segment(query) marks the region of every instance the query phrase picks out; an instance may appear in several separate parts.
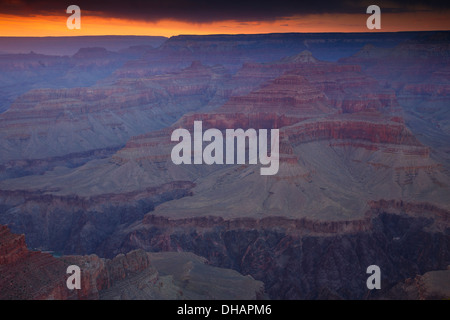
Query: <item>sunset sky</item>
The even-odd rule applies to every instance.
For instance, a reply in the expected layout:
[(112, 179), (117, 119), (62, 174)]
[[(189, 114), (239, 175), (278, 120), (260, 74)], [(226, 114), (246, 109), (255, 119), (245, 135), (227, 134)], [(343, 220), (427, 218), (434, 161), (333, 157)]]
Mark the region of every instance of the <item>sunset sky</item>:
[[(24, 0), (0, 1), (0, 36), (71, 36), (94, 35), (156, 35), (169, 36), (181, 34), (231, 34), (285, 32), (368, 32), (366, 21), (369, 16), (365, 9), (371, 4), (377, 4), (381, 9), (381, 31), (450, 30), (450, 1), (418, 0), (409, 1), (407, 7), (399, 1), (307, 1), (309, 2), (280, 0), (270, 2), (266, 1), (232, 0), (224, 1), (186, 0), (144, 1), (135, 0), (119, 1), (95, 1), (77, 0), (68, 2), (52, 0), (34, 1)], [(66, 25), (66, 21), (69, 16), (65, 9), (73, 3), (81, 7), (81, 30), (69, 30)]]

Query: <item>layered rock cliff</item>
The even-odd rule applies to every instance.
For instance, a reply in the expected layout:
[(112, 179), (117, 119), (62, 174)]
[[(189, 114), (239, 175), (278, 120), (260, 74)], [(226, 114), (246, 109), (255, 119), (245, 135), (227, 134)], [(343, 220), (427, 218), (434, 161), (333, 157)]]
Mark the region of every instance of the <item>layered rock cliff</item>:
[(431, 271), (413, 278), (409, 278), (396, 285), (385, 293), (382, 297), (385, 299), (406, 300), (448, 300), (450, 297), (450, 265), (447, 270)]
[(393, 89), (396, 93), (398, 102), (405, 112), (405, 117), (408, 127), (418, 136), (419, 140), (433, 148), (433, 155), (449, 168), (449, 161), (448, 152), (450, 148), (448, 143), (449, 137), (448, 108), (444, 107), (449, 103), (449, 88), (450, 83), (449, 72), (449, 37), (448, 32), (434, 32), (417, 36), (390, 49), (370, 45), (366, 46), (356, 54), (350, 57), (341, 59), (340, 62), (346, 64), (357, 64), (362, 66), (363, 70), (375, 78), (387, 88)]
[[(8, 111), (0, 114), (0, 143), (3, 149), (0, 158), (3, 178), (45, 171), (56, 165), (55, 158), (63, 159), (69, 164), (78, 165), (92, 159), (92, 154), (99, 153), (121, 147), (131, 136), (161, 128), (174, 122), (183, 114), (206, 106), (213, 97), (222, 95), (219, 84), (228, 78), (226, 71), (219, 67), (207, 67), (194, 63), (191, 67), (177, 73), (145, 79), (120, 80), (115, 83), (101, 86), (66, 89), (35, 89), (17, 98)], [(225, 99), (217, 97), (218, 101)]]
[[(297, 56), (261, 66), (270, 69), (275, 64), (295, 68), (246, 95), (233, 97), (221, 107), (213, 111), (192, 113), (184, 116), (171, 127), (130, 138), (126, 145), (111, 157), (90, 162), (77, 168), (48, 171), (44, 175), (10, 179), (0, 183), (3, 196), (2, 204), (5, 212), (0, 220), (29, 235), (31, 243), (70, 253), (93, 253), (122, 223), (129, 224), (138, 221), (149, 211), (155, 208), (159, 215), (194, 217), (211, 215), (221, 217), (269, 217), (306, 218), (339, 221), (363, 216), (368, 207), (368, 201), (397, 197), (401, 200), (430, 202), (448, 208), (445, 197), (448, 187), (447, 171), (429, 156), (429, 148), (420, 143), (403, 122), (394, 93), (380, 88), (376, 81), (363, 74), (359, 66), (333, 64), (316, 60), (307, 51)], [(191, 130), (195, 120), (202, 120), (204, 130), (211, 128), (222, 130), (229, 128), (279, 128), (281, 136), (280, 145), (280, 167), (277, 175), (265, 177), (258, 175), (260, 166), (174, 165), (171, 160), (171, 150), (175, 143), (170, 141), (171, 132), (179, 127)], [(196, 63), (176, 76), (185, 85), (193, 74), (207, 82), (213, 69)], [(162, 86), (173, 82), (173, 74), (138, 81), (146, 88), (157, 82)], [(171, 86), (171, 94), (185, 96), (184, 90), (196, 90), (202, 81), (190, 86)], [(41, 231), (50, 229), (53, 224), (47, 221), (57, 221), (57, 227), (53, 237)], [(357, 101), (358, 108), (350, 108), (348, 101)], [(136, 83), (136, 80), (123, 79), (119, 81)], [(16, 210), (23, 212), (22, 218), (15, 214)], [(47, 218), (38, 220), (36, 212)], [(23, 224), (24, 215), (31, 223)], [(100, 214), (110, 220), (96, 218)], [(76, 217), (76, 224), (70, 222)]]
[[(444, 270), (450, 260), (450, 236), (449, 211), (419, 203), (397, 203), (385, 201), (369, 209), (364, 218), (344, 221), (312, 221), (308, 219), (284, 219), (279, 217), (263, 218), (244, 218), (224, 219), (219, 217), (169, 218), (149, 213), (142, 222), (117, 233), (102, 250), (106, 255), (139, 247), (147, 250), (188, 251), (204, 256), (215, 265), (229, 267), (263, 281), (270, 297), (278, 299), (367, 299), (386, 298), (385, 292), (405, 279), (432, 270)], [(382, 274), (382, 292), (373, 292), (366, 288), (367, 267), (373, 264), (380, 266)]]
[[(216, 61), (217, 43), (229, 40), (206, 37), (202, 43), (191, 43), (191, 37), (182, 37), (144, 55), (135, 70), (149, 64), (138, 80), (126, 66), (97, 87), (58, 91), (36, 90), (18, 99), (14, 108), (4, 114), (6, 127), (18, 134), (10, 143), (22, 140), (34, 147), (35, 132), (28, 138), (21, 125), (31, 121), (22, 110), (48, 127), (50, 123), (44, 117), (46, 113), (61, 121), (60, 125), (74, 124), (79, 116), (81, 125), (92, 124), (93, 132), (126, 145), (111, 147), (111, 153), (71, 168), (56, 160), (39, 174), (0, 181), (0, 222), (8, 224), (14, 232), (25, 232), (31, 246), (73, 254), (93, 253), (109, 258), (135, 250), (193, 252), (204, 257), (214, 266), (230, 268), (264, 282), (270, 298), (379, 298), (380, 294), (368, 292), (365, 285), (367, 265), (378, 264), (382, 270), (383, 288), (390, 288), (418, 274), (445, 269), (449, 262), (449, 172), (436, 155), (436, 148), (425, 139), (439, 140), (421, 127), (412, 126), (402, 90), (445, 102), (445, 83), (437, 86), (418, 82), (413, 68), (397, 79), (384, 67), (391, 82), (383, 80), (383, 73), (372, 75), (364, 64), (355, 60), (336, 63), (320, 61), (308, 51), (268, 63), (248, 62), (235, 74), (228, 73), (224, 68), (186, 60)], [(202, 120), (203, 129), (217, 128), (223, 132), (230, 128), (280, 129), (280, 164), (276, 176), (260, 176), (260, 165), (174, 165), (170, 156), (174, 142), (170, 141), (171, 132), (178, 127), (192, 131), (195, 120)], [(91, 288), (102, 287), (94, 297), (118, 297), (97, 270), (109, 270), (105, 259), (84, 257), (81, 263), (99, 265), (87, 280)], [(186, 67), (183, 71), (166, 74), (151, 69), (160, 53), (172, 53), (166, 58), (175, 68)], [(126, 272), (114, 269), (124, 279), (114, 282), (123, 289), (124, 297), (138, 297), (137, 292)], [(224, 58), (226, 68), (235, 68), (243, 62), (231, 54)], [(127, 125), (151, 118), (155, 125), (151, 128)], [(445, 67), (432, 75), (436, 82), (446, 82)], [(173, 283), (189, 278), (181, 271)], [(178, 299), (181, 295), (171, 289), (165, 293)], [(412, 47), (409, 43), (406, 50), (400, 50), (399, 61)], [(395, 49), (381, 49), (378, 55), (399, 51)], [(103, 146), (111, 141), (91, 139)], [(102, 129), (113, 124), (114, 134)], [(427, 55), (436, 56), (432, 52), (439, 49), (433, 46)], [(72, 145), (62, 138), (60, 146)], [(166, 271), (172, 262), (161, 266)], [(124, 265), (123, 256), (116, 263)], [(57, 104), (64, 100), (64, 109)], [(33, 99), (43, 102), (36, 106)]]
[[(142, 250), (135, 250), (125, 254), (120, 254), (112, 259), (102, 259), (95, 255), (83, 256), (64, 256), (56, 258), (49, 253), (28, 250), (25, 244), (24, 235), (12, 234), (6, 226), (0, 225), (0, 285), (2, 289), (0, 293), (0, 299), (30, 299), (34, 300), (49, 299), (170, 299), (255, 299), (264, 297), (264, 288), (261, 282), (255, 280), (248, 276), (244, 277), (235, 271), (217, 268), (207, 265), (206, 260), (193, 254), (177, 253), (147, 253)], [(69, 276), (66, 272), (68, 265), (77, 265), (81, 271), (80, 283), (82, 288), (71, 290), (67, 288), (66, 281)]]

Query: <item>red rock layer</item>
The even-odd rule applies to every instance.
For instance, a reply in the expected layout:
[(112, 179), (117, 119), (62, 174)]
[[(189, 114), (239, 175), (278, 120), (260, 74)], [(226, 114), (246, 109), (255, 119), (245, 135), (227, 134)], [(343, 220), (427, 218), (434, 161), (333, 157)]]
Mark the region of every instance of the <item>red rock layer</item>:
[(16, 235), (11, 233), (8, 228), (0, 225), (0, 299), (65, 299), (73, 297), (73, 293), (67, 289), (65, 282), (65, 271), (64, 264), (50, 254), (46, 253), (29, 251), (26, 247), (24, 235)]
[(383, 199), (376, 201), (369, 201), (368, 203), (371, 208), (376, 210), (380, 209), (385, 210), (396, 210), (402, 212), (406, 212), (410, 214), (416, 214), (425, 216), (430, 215), (438, 219), (440, 227), (444, 228), (450, 226), (450, 212), (447, 210), (439, 207), (430, 203), (426, 203), (422, 202), (417, 203), (405, 202), (401, 200), (388, 200)]
[(195, 62), (190, 68), (174, 73), (142, 79), (122, 79), (115, 82), (91, 87), (64, 89), (34, 89), (17, 98), (8, 110), (0, 115), (0, 141), (5, 150), (0, 156), (0, 164), (13, 160), (32, 159), (43, 159), (70, 154), (82, 154), (88, 151), (115, 148), (124, 144), (131, 136), (158, 129), (171, 123), (183, 114), (205, 106), (214, 96), (219, 102), (224, 99), (223, 92), (219, 87), (229, 76), (222, 67), (206, 67)]
[(403, 145), (416, 146), (423, 146), (403, 124), (391, 123), (390, 124), (356, 120), (350, 121), (346, 120), (340, 121), (326, 120), (313, 122), (303, 123), (287, 128), (286, 133), (292, 143), (301, 143), (322, 140), (349, 140), (355, 142), (362, 140), (374, 143)]
[(180, 227), (187, 228), (215, 228), (219, 226), (225, 228), (225, 230), (242, 229), (250, 230), (255, 229), (261, 229), (280, 228), (286, 231), (297, 232), (310, 232), (320, 234), (341, 234), (348, 233), (367, 232), (372, 229), (372, 218), (381, 212), (405, 212), (411, 215), (417, 215), (437, 219), (435, 224), (445, 228), (450, 226), (450, 213), (448, 210), (441, 208), (429, 203), (417, 202), (406, 202), (399, 200), (386, 200), (382, 199), (377, 201), (369, 201), (368, 203), (370, 210), (365, 213), (364, 218), (339, 221), (325, 221), (314, 219), (303, 218), (299, 219), (294, 219), (276, 216), (258, 219), (252, 218), (241, 218), (227, 219), (216, 216), (209, 216), (186, 218), (170, 218), (153, 214), (147, 214), (142, 221), (142, 225), (149, 225), (161, 228), (176, 228)]
[[(112, 287), (116, 281), (124, 279), (135, 274), (151, 268), (149, 255), (141, 250), (133, 251), (125, 255), (121, 254), (110, 260), (101, 259), (94, 255), (86, 256), (65, 256), (57, 259), (50, 254), (37, 251), (31, 251), (26, 248), (24, 235), (18, 235), (11, 233), (7, 227), (0, 225), (0, 289), (0, 299), (98, 299), (100, 291)], [(69, 265), (78, 265), (81, 270), (81, 281), (82, 285), (80, 290), (69, 290), (66, 285), (67, 276), (66, 271)]]
[(150, 187), (144, 190), (122, 193), (118, 193), (102, 194), (94, 196), (84, 197), (76, 195), (66, 195), (62, 196), (40, 191), (12, 190), (0, 190), (0, 196), (4, 199), (9, 199), (10, 202), (33, 201), (61, 208), (63, 206), (74, 207), (86, 210), (91, 207), (104, 204), (132, 202), (141, 199), (149, 198), (153, 196), (163, 194), (166, 192), (177, 190), (190, 190), (196, 185), (189, 181), (174, 181), (155, 187)]
[[(377, 81), (363, 74), (359, 65), (343, 65), (315, 60), (307, 51), (298, 55), (268, 64), (247, 63), (232, 79), (244, 82), (251, 75), (258, 77), (272, 76), (286, 72), (275, 79), (267, 82), (260, 88), (244, 95), (233, 96), (220, 108), (212, 112), (187, 114), (170, 128), (132, 138), (123, 150), (119, 151), (113, 158), (120, 163), (131, 158), (138, 161), (146, 160), (159, 162), (168, 161), (170, 157), (170, 146), (174, 144), (169, 139), (171, 133), (176, 127), (192, 130), (194, 121), (202, 121), (203, 129), (216, 128), (223, 130), (232, 128), (281, 129), (281, 161), (296, 163), (296, 158), (293, 154), (292, 145), (319, 140), (345, 140), (334, 144), (343, 143), (376, 151), (380, 149), (380, 144), (391, 144), (411, 147), (400, 150), (383, 148), (387, 152), (401, 152), (428, 157), (428, 149), (422, 146), (414, 136), (405, 126), (402, 117), (398, 113), (398, 104), (393, 91), (381, 89)], [(339, 116), (344, 113), (351, 114), (346, 117)]]
[(369, 214), (363, 219), (359, 219), (344, 221), (327, 221), (313, 220), (305, 218), (299, 219), (293, 219), (282, 217), (268, 217), (259, 219), (247, 218), (225, 219), (221, 217), (216, 217), (210, 216), (179, 219), (174, 219), (148, 214), (143, 220), (143, 224), (159, 227), (164, 227), (175, 228), (179, 227), (212, 228), (219, 226), (223, 227), (227, 230), (240, 229), (260, 229), (281, 228), (286, 231), (297, 232), (311, 232), (320, 234), (352, 233), (369, 231), (371, 228), (371, 218)]
[(0, 225), (0, 240), (1, 238), (0, 247), (0, 265), (9, 264), (13, 263), (24, 257), (28, 252), (26, 247), (25, 240), (25, 235), (18, 235), (10, 233), (8, 227)]

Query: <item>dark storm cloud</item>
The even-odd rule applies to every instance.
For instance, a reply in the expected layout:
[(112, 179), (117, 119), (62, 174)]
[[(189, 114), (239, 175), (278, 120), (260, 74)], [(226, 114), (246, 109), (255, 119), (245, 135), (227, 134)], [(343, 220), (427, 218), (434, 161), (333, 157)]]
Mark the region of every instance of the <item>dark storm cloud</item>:
[(41, 14), (48, 15), (65, 13), (65, 9), (72, 4), (78, 5), (85, 14), (107, 17), (154, 21), (165, 19), (172, 19), (191, 22), (205, 22), (229, 20), (247, 21), (264, 20), (272, 20), (295, 15), (318, 14), (328, 13), (332, 14), (341, 13), (364, 13), (369, 4), (378, 4), (383, 12), (438, 11), (450, 8), (450, 1), (427, 0), (411, 0), (406, 4), (402, 1), (397, 0), (385, 1), (339, 1), (333, 0), (319, 1), (283, 0), (271, 1), (229, 0), (225, 1), (199, 0), (190, 1), (186, 0), (156, 0), (144, 1), (140, 0), (106, 1), (72, 0), (68, 2), (58, 0), (18, 0), (8, 1), (0, 0), (0, 12), (10, 14), (26, 16)]

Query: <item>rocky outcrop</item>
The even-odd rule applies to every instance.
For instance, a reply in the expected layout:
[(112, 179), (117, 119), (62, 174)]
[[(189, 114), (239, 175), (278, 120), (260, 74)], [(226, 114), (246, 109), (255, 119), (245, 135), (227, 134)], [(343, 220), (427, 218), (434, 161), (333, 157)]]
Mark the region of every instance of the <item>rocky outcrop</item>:
[(301, 219), (291, 219), (280, 217), (268, 217), (259, 219), (251, 218), (245, 218), (225, 219), (221, 217), (208, 216), (182, 219), (172, 219), (152, 214), (147, 214), (142, 221), (143, 225), (150, 225), (161, 228), (178, 228), (182, 227), (191, 228), (211, 228), (218, 227), (227, 231), (239, 229), (263, 229), (280, 228), (287, 232), (301, 232), (321, 234), (335, 234), (354, 233), (368, 231), (371, 229), (371, 216), (368, 215), (364, 218), (360, 220), (359, 219), (343, 221), (326, 221), (314, 220), (305, 218)]
[[(123, 150), (113, 157), (121, 163), (130, 157), (141, 162), (143, 160), (163, 162), (171, 152), (167, 145), (172, 143), (168, 140), (171, 128), (183, 128), (192, 129), (194, 121), (202, 121), (204, 129), (215, 128), (222, 130), (229, 128), (286, 128), (281, 130), (284, 146), (283, 153), (291, 148), (288, 144), (294, 144), (325, 140), (344, 140), (356, 147), (361, 146), (366, 149), (379, 150), (382, 144), (394, 144), (411, 147), (403, 151), (428, 157), (429, 150), (421, 144), (405, 126), (393, 91), (381, 89), (376, 80), (363, 74), (359, 65), (341, 65), (315, 60), (308, 51), (295, 56), (271, 63), (259, 64), (246, 64), (232, 79), (239, 82), (250, 77), (267, 79), (281, 73), (276, 79), (268, 81), (258, 89), (244, 95), (231, 96), (225, 104), (212, 112), (202, 113), (194, 113), (185, 115), (170, 128), (153, 133), (142, 135), (131, 139)], [(281, 159), (295, 163), (295, 158), (283, 155)], [(367, 141), (373, 144), (362, 145), (361, 141)], [(390, 147), (392, 152), (400, 152)]]
[[(17, 99), (8, 110), (0, 115), (0, 144), (5, 149), (0, 158), (0, 163), (4, 165), (11, 161), (15, 162), (19, 161), (42, 160), (50, 158), (79, 155), (83, 158), (83, 154), (122, 146), (130, 137), (157, 129), (172, 123), (184, 113), (204, 107), (215, 97), (220, 102), (225, 98), (219, 84), (229, 78), (225, 70), (219, 67), (208, 67), (194, 63), (192, 66), (176, 73), (144, 79), (119, 80), (113, 84), (109, 83), (101, 86), (66, 89), (38, 89), (30, 91)], [(15, 173), (10, 170), (9, 175)], [(80, 158), (78, 162), (84, 162)], [(23, 169), (22, 174), (27, 173)]]
[(446, 300), (450, 299), (450, 265), (447, 270), (431, 271), (413, 278), (409, 278), (396, 285), (381, 296), (383, 299), (410, 300)]
[[(141, 250), (134, 251), (124, 255), (120, 255), (111, 260), (101, 259), (94, 255), (86, 256), (64, 256), (57, 259), (50, 254), (37, 251), (31, 251), (26, 248), (23, 235), (18, 236), (10, 233), (7, 227), (2, 226), (0, 241), (2, 248), (0, 255), (0, 269), (1, 273), (0, 282), (2, 289), (0, 299), (28, 299), (32, 300), (51, 299), (63, 300), (68, 299), (99, 299), (101, 290), (111, 289), (117, 281), (129, 278), (136, 274), (143, 273), (148, 277), (146, 281), (155, 284), (158, 280), (158, 273), (150, 264), (149, 256)], [(69, 265), (78, 265), (81, 270), (81, 290), (69, 290), (66, 285), (67, 276), (66, 271)], [(11, 237), (21, 238), (20, 242), (10, 242)], [(10, 259), (13, 254), (15, 259)]]
[[(28, 52), (19, 54), (0, 54), (0, 112), (6, 111), (14, 100), (21, 95), (32, 89), (41, 88), (60, 88), (87, 87), (108, 76), (114, 71), (122, 66), (124, 62), (137, 56), (126, 53), (118, 53), (109, 51), (102, 47), (86, 48), (76, 39), (53, 38), (53, 44), (49, 44), (45, 49), (40, 45), (36, 45), (36, 38), (21, 39), (28, 44), (22, 43), (23, 48), (17, 52)], [(72, 51), (69, 56), (56, 56), (58, 49), (52, 50), (56, 45), (61, 50), (61, 44), (67, 40), (74, 42), (66, 43), (64, 51)], [(21, 42), (18, 38), (12, 39), (5, 40), (1, 42)], [(92, 39), (83, 38), (84, 45), (89, 45)], [(37, 53), (31, 51), (33, 47), (37, 47)], [(79, 47), (74, 49), (74, 43), (78, 42)], [(96, 47), (103, 41), (99, 38)], [(47, 55), (41, 52), (52, 52)], [(43, 37), (42, 42), (47, 42)]]
[[(379, 265), (382, 271), (382, 288), (387, 289), (408, 278), (427, 271), (445, 269), (450, 259), (449, 253), (450, 241), (450, 223), (441, 216), (450, 217), (448, 211), (422, 204), (404, 204), (400, 211), (397, 207), (386, 206), (368, 211), (364, 219), (338, 222), (281, 219), (277, 217), (259, 219), (223, 219), (219, 217), (209, 217), (186, 219), (169, 219), (161, 216), (147, 215), (141, 224), (135, 225), (115, 235), (103, 249), (105, 254), (114, 255), (122, 250), (126, 251), (136, 248), (144, 248), (145, 250), (188, 251), (204, 256), (214, 265), (231, 268), (243, 273), (247, 273), (264, 282), (267, 291), (271, 298), (284, 299), (325, 299), (329, 298), (362, 299), (372, 299), (384, 297), (384, 293), (368, 292), (365, 283), (367, 278), (366, 269), (371, 264)], [(406, 211), (413, 207), (421, 213), (411, 214)]]
[[(221, 64), (233, 70), (238, 69), (243, 62), (264, 62), (277, 60), (289, 56), (294, 56), (305, 50), (310, 51), (316, 57), (323, 60), (333, 61), (356, 52), (366, 43), (390, 43), (394, 45), (402, 40), (411, 38), (416, 34), (388, 34), (378, 35), (366, 33), (354, 34), (323, 34), (293, 33), (272, 33), (274, 34), (238, 35), (182, 35), (172, 37), (161, 46), (158, 51), (150, 53), (142, 58), (149, 62), (174, 65), (187, 61), (199, 60), (209, 65)], [(310, 61), (313, 59), (304, 57), (302, 61)]]
[(405, 112), (407, 125), (419, 139), (423, 143), (433, 148), (434, 156), (449, 169), (450, 162), (449, 153), (450, 147), (449, 142), (450, 128), (447, 120), (449, 117), (448, 108), (444, 107), (449, 103), (449, 37), (449, 32), (432, 32), (419, 35), (392, 48), (381, 48), (374, 46), (366, 46), (353, 56), (341, 59), (340, 62), (346, 64), (358, 64), (367, 73), (378, 80), (384, 87), (395, 91), (398, 102)]
[(0, 299), (40, 299), (53, 298), (66, 299), (74, 296), (65, 286), (64, 271), (64, 264), (48, 253), (37, 252), (28, 250), (25, 244), (25, 235), (20, 235), (12, 234), (6, 226), (0, 226), (0, 286), (2, 289), (0, 293)]
[[(58, 259), (62, 261), (66, 265), (76, 265), (80, 267), (81, 271), (81, 289), (74, 292), (78, 299), (99, 299), (103, 290), (114, 290), (116, 283), (125, 279), (132, 281), (132, 278), (142, 273), (144, 276), (145, 285), (156, 285), (158, 281), (158, 274), (151, 264), (148, 254), (141, 250), (136, 250), (128, 253), (119, 255), (110, 260), (108, 259), (102, 259), (95, 255), (83, 256), (64, 256)], [(120, 296), (122, 292), (115, 292)], [(139, 284), (134, 283), (135, 287)]]
[(281, 114), (310, 115), (315, 115), (327, 113), (354, 113), (364, 111), (389, 111), (393, 116), (398, 108), (394, 91), (381, 88), (376, 80), (361, 72), (361, 67), (357, 65), (340, 65), (323, 61), (305, 62), (292, 57), (270, 64), (256, 65), (252, 66), (244, 65), (240, 77), (252, 70), (263, 71), (267, 73), (273, 69), (280, 72), (278, 78), (267, 82), (263, 87), (244, 96), (233, 97), (220, 109), (229, 112), (238, 112), (244, 110), (248, 112), (262, 112), (275, 111)]
[[(69, 299), (203, 299), (207, 298), (226, 299), (255, 299), (264, 297), (264, 288), (262, 283), (249, 277), (244, 277), (235, 271), (217, 268), (207, 265), (206, 260), (193, 254), (173, 253), (150, 254), (141, 250), (135, 250), (125, 254), (120, 254), (112, 259), (102, 259), (95, 255), (83, 256), (64, 256), (57, 258), (48, 253), (28, 250), (25, 244), (24, 235), (13, 235), (6, 226), (0, 225), (0, 285), (2, 289), (0, 293), (0, 300), (21, 299), (33, 300), (50, 299), (64, 300)], [(67, 276), (66, 271), (69, 265), (76, 265), (80, 267), (81, 277), (81, 289), (69, 290), (66, 285)]]
[(370, 201), (369, 204), (370, 207), (378, 212), (382, 212), (388, 210), (391, 212), (398, 212), (396, 213), (406, 212), (410, 215), (418, 217), (426, 217), (426, 213), (431, 213), (435, 221), (435, 226), (439, 231), (445, 232), (450, 225), (450, 211), (439, 207), (430, 203), (406, 202), (399, 200), (386, 200), (382, 199), (377, 201)]
[[(194, 183), (180, 181), (144, 190), (125, 193), (103, 194), (97, 196), (83, 197), (75, 195), (58, 195), (45, 192), (30, 192), (22, 190), (1, 192), (1, 207), (3, 212), (0, 218), (3, 223), (7, 221), (14, 230), (24, 230), (31, 245), (35, 247), (45, 247), (55, 251), (69, 253), (93, 253), (100, 244), (121, 224), (130, 224), (142, 218), (144, 214), (150, 211), (159, 203), (176, 198), (190, 195)], [(14, 208), (20, 208), (23, 213), (20, 217), (14, 214)], [(23, 219), (26, 215), (28, 221), (25, 225)]]
[(393, 123), (381, 123), (366, 121), (345, 121), (310, 121), (306, 123), (301, 123), (286, 129), (286, 133), (292, 143), (303, 143), (325, 139), (326, 140), (347, 140), (356, 142), (359, 141), (367, 141), (373, 143), (386, 144), (403, 145), (417, 147), (422, 147), (426, 153), (427, 148), (423, 147), (419, 141), (414, 136), (403, 124)]
[(19, 260), (25, 256), (27, 252), (25, 241), (25, 235), (18, 235), (10, 233), (8, 228), (6, 226), (0, 225), (0, 236), (1, 240), (0, 245), (0, 265), (13, 263)]

